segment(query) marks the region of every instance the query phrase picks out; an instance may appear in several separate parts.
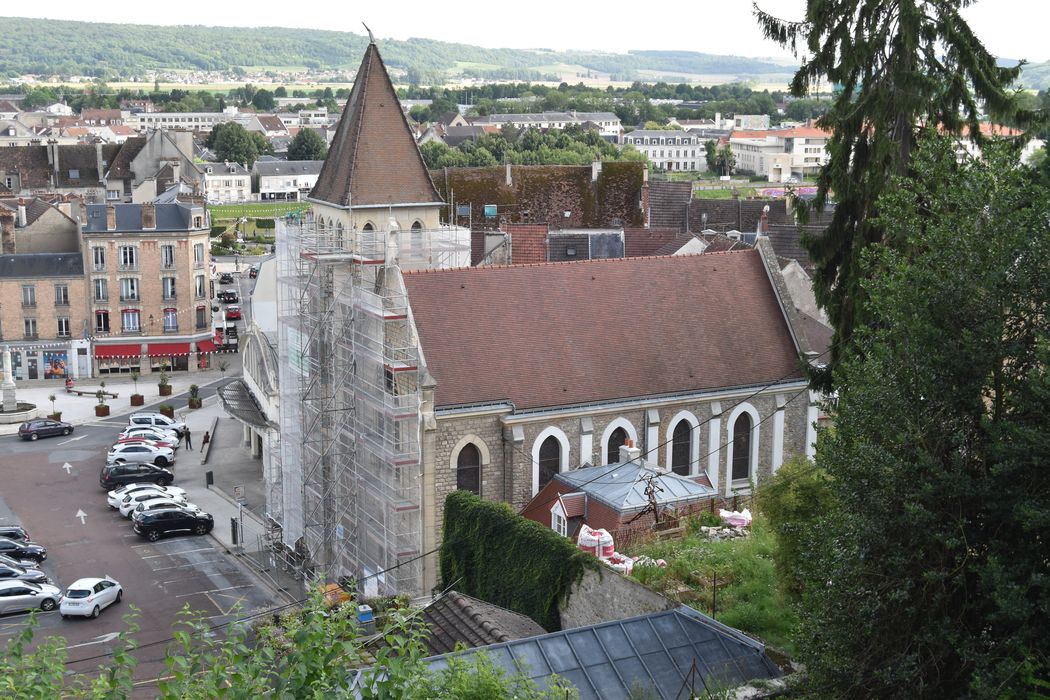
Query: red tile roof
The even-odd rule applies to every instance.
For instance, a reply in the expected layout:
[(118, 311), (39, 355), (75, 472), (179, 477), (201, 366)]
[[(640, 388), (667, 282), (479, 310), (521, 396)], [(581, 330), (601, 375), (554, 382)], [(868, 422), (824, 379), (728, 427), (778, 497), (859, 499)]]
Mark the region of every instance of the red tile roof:
[(764, 384), (787, 378), (801, 378), (796, 350), (758, 250), (745, 250), (726, 253), (503, 266), (405, 273), (404, 278), (427, 366), (437, 383), (435, 406), (507, 401), (522, 409), (600, 402), (626, 398)]
[(679, 234), (678, 229), (644, 228), (625, 228), (624, 232), (625, 246), (625, 257), (638, 257), (654, 255), (657, 251), (676, 238)]
[(582, 492), (571, 493), (562, 495), (560, 499), (562, 503), (566, 518), (578, 517), (584, 515), (585, 508), (587, 500), (587, 493)]
[(393, 86), (375, 44), (370, 44), (367, 48), (326, 160), (310, 197), (340, 206), (410, 203), (438, 203), (442, 201), (435, 188), (424, 163)]
[(515, 264), (525, 264), (542, 263), (547, 261), (547, 239), (549, 232), (548, 224), (514, 224), (508, 223), (503, 225), (502, 229), (511, 235), (511, 261)]

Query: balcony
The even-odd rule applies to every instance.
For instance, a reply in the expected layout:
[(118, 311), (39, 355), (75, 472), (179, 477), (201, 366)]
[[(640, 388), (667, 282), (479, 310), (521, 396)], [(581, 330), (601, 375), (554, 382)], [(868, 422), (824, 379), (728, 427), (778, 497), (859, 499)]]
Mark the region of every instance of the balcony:
[(99, 304), (103, 304), (108, 303), (109, 299), (108, 294), (97, 296), (94, 299), (94, 303)]
[(56, 299), (55, 304), (56, 307), (67, 307), (71, 304), (68, 299)]
[(176, 300), (177, 296), (177, 294), (173, 292), (173, 293), (168, 294), (164, 294), (162, 298), (163, 298), (164, 301), (172, 301)]
[(166, 270), (170, 270), (175, 269), (176, 265), (175, 261), (162, 261), (161, 265), (161, 269)]
[(38, 333), (34, 332), (32, 333), (25, 333), (24, 335), (24, 339), (29, 340), (37, 340), (39, 337)]
[(165, 326), (163, 330), (164, 334), (171, 334), (178, 333), (179, 329), (177, 325), (173, 326)]
[(92, 264), (92, 271), (97, 272), (104, 272), (107, 268), (104, 262), (97, 262)]

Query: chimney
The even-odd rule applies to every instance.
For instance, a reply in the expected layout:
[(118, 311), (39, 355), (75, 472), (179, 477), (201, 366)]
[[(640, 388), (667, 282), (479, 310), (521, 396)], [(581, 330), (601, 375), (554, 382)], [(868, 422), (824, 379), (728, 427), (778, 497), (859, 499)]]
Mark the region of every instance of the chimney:
[(96, 139), (95, 145), (96, 155), (96, 163), (98, 175), (98, 181), (101, 182), (105, 179), (105, 168), (103, 160), (102, 143), (102, 139)]
[(3, 254), (13, 254), (16, 252), (15, 243), (16, 239), (15, 234), (15, 213), (6, 209), (0, 208), (0, 251)]
[(599, 159), (592, 162), (591, 171), (591, 178), (592, 182), (597, 182), (597, 181), (602, 169), (602, 163)]
[(513, 185), (513, 181), (512, 180), (511, 165), (510, 163), (505, 163), (505, 183), (508, 187)]
[(144, 230), (152, 230), (156, 229), (156, 213), (155, 204), (151, 202), (141, 204), (141, 228)]
[(181, 180), (180, 173), (181, 175), (181, 161), (177, 159), (171, 162), (172, 174), (174, 184), (178, 184)]
[(106, 230), (111, 231), (116, 230), (116, 214), (115, 205), (111, 203), (106, 205)]
[(59, 149), (57, 140), (52, 140), (48, 142), (50, 143), (53, 150), (53, 171), (57, 182), (57, 177), (60, 169), (59, 156)]
[(17, 226), (24, 229), (27, 225), (26, 201), (23, 197), (18, 200), (17, 213)]
[(758, 224), (758, 235), (763, 235), (768, 233), (769, 226), (768, 217), (770, 208), (769, 205), (764, 205)]
[(640, 459), (641, 453), (640, 448), (636, 447), (632, 439), (628, 438), (625, 444), (620, 446), (619, 451), (619, 462), (624, 463)]

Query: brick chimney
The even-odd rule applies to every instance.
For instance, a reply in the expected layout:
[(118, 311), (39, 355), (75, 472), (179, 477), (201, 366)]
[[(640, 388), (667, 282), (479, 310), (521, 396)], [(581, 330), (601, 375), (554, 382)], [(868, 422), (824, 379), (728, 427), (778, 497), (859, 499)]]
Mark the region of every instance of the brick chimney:
[(156, 229), (156, 213), (155, 204), (151, 202), (141, 204), (141, 228), (144, 230), (152, 230)]
[(6, 209), (0, 208), (0, 251), (3, 254), (14, 254), (16, 250), (15, 223), (15, 213)]
[(625, 444), (620, 446), (619, 451), (619, 461), (623, 463), (639, 459), (641, 455), (641, 450), (634, 445), (634, 441), (632, 439), (628, 438)]
[(111, 203), (106, 205), (106, 230), (111, 231), (116, 230), (116, 214), (115, 205)]

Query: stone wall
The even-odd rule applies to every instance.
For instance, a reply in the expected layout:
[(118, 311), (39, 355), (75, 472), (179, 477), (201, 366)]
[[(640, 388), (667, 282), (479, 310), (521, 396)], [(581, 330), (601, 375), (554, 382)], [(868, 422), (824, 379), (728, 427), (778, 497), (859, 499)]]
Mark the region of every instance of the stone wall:
[(677, 608), (681, 605), (649, 589), (640, 583), (603, 566), (597, 571), (588, 570), (579, 583), (572, 588), (568, 598), (560, 606), (560, 621), (562, 630), (572, 629)]

